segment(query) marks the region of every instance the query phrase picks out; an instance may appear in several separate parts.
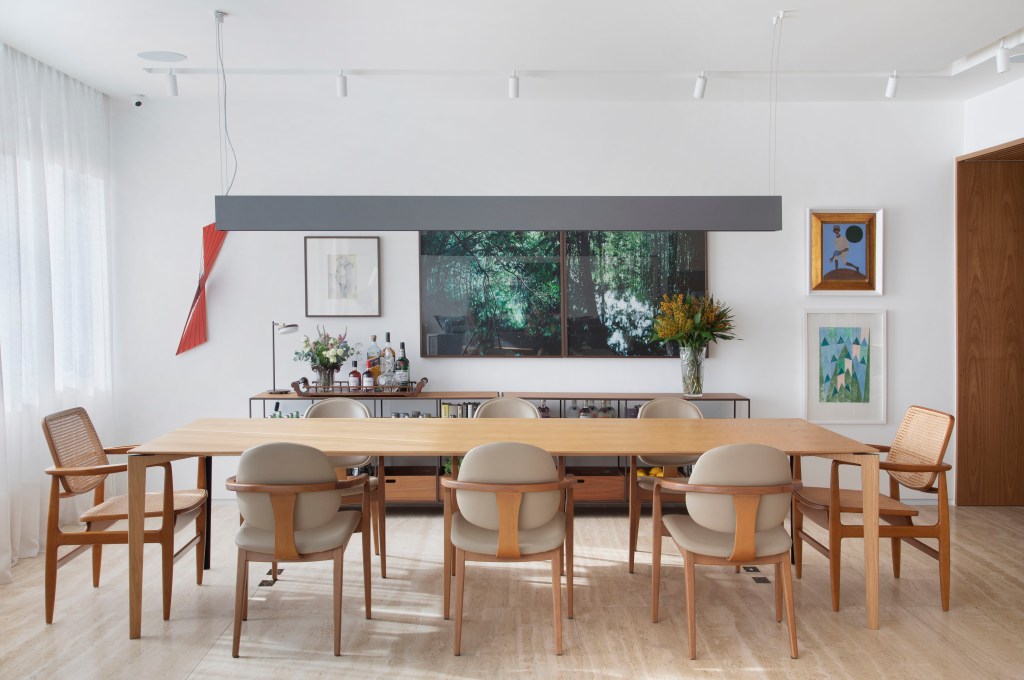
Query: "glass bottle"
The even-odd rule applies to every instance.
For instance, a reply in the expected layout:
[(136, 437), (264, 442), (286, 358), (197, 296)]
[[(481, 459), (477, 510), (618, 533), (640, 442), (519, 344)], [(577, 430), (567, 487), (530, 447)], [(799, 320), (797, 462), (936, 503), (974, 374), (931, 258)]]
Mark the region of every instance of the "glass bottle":
[(374, 379), (380, 374), (380, 362), (381, 348), (376, 344), (377, 335), (370, 335), (371, 343), (366, 352), (366, 363), (367, 369), (371, 372)]
[(396, 354), (390, 343), (390, 332), (385, 332), (385, 342), (380, 352), (380, 373), (391, 375), (395, 373)]
[(374, 375), (373, 370), (368, 366), (366, 370), (362, 373), (361, 382), (363, 388), (370, 388), (374, 387), (376, 383)]
[(544, 399), (538, 409), (541, 418), (550, 418), (550, 409), (546, 403), (546, 399)]
[(352, 362), (352, 370), (348, 375), (348, 384), (349, 388), (359, 388), (361, 385), (361, 374), (358, 368), (358, 361), (354, 360)]
[(600, 409), (598, 412), (598, 417), (605, 418), (614, 418), (618, 416), (615, 410), (611, 405), (609, 400), (602, 400)]
[(579, 410), (578, 415), (579, 418), (591, 418), (595, 414), (593, 414), (590, 400), (585, 400), (583, 407)]
[(579, 416), (579, 408), (577, 404), (577, 400), (571, 400), (571, 404), (567, 411), (567, 417), (574, 418)]
[(406, 350), (404, 342), (400, 342), (398, 356), (395, 362), (395, 373), (398, 384), (405, 386), (411, 383), (410, 363), (406, 354)]

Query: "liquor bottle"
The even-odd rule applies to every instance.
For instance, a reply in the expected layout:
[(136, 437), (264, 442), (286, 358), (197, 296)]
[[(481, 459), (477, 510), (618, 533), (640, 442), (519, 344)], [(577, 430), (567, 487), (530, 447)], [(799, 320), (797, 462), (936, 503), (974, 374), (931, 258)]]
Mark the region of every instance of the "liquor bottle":
[(362, 373), (361, 382), (363, 388), (370, 388), (374, 387), (376, 383), (372, 369), (369, 367)]
[(348, 376), (348, 384), (349, 388), (359, 388), (361, 385), (361, 374), (358, 368), (358, 362), (355, 360), (352, 361), (352, 370)]
[(370, 335), (371, 344), (366, 351), (367, 362), (366, 360), (367, 369), (371, 372), (374, 379), (380, 374), (380, 360), (381, 350), (376, 341), (377, 335)]
[(550, 418), (550, 409), (547, 405), (546, 400), (542, 400), (542, 404), (537, 408), (541, 418)]
[(577, 404), (577, 400), (571, 400), (571, 404), (567, 412), (567, 417), (571, 418), (575, 418), (579, 416), (579, 408)]
[(400, 342), (399, 351), (395, 364), (395, 373), (398, 384), (405, 386), (411, 383), (410, 363), (407, 357), (404, 342)]
[(594, 415), (592, 411), (591, 404), (590, 400), (585, 400), (583, 407), (579, 410), (578, 415), (579, 418), (590, 418)]
[(609, 400), (602, 400), (602, 405), (598, 413), (598, 417), (603, 418), (614, 418), (618, 416), (615, 410), (611, 405)]
[(384, 345), (381, 349), (380, 354), (380, 373), (384, 373), (390, 375), (395, 372), (396, 354), (390, 343), (390, 332), (386, 332)]

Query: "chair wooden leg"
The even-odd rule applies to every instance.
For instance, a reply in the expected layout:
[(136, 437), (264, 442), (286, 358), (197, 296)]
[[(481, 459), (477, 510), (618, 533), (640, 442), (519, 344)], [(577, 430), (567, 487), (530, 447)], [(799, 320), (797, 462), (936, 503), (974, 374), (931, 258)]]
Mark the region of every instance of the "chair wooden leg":
[(248, 614), (248, 604), (249, 600), (248, 595), (249, 571), (249, 563), (247, 559), (244, 565), (243, 586), (242, 620), (247, 622)]
[(377, 502), (377, 522), (379, 537), (380, 550), (379, 550), (381, 574), (382, 579), (387, 579), (386, 568), (387, 553), (386, 544), (386, 523), (385, 496), (383, 488), (379, 488)]
[(195, 548), (196, 568), (196, 579), (197, 585), (203, 585), (204, 565), (204, 561), (207, 537), (205, 529), (206, 523), (206, 511), (204, 502), (204, 508), (195, 520), (196, 524), (196, 530), (200, 538)]
[(740, 573), (741, 567), (741, 565), (737, 564), (734, 568), (734, 573)]
[(661, 576), (660, 571), (661, 564), (662, 542), (660, 527), (654, 525), (653, 529), (652, 560), (652, 622), (657, 623), (659, 619), (660, 589)]
[[(92, 567), (93, 587), (98, 589), (100, 583), (102, 560), (102, 544), (95, 544), (92, 549)], [(91, 530), (90, 526), (87, 522), (87, 531)]]
[(451, 583), (452, 579), (451, 571), (453, 559), (452, 552), (447, 544), (443, 547), (444, 556), (443, 579), (444, 583), (443, 594), (444, 599), (443, 606), (443, 618), (447, 621), (450, 617)]
[(463, 615), (464, 592), (465, 580), (465, 552), (461, 549), (455, 548), (455, 572), (456, 570), (455, 585), (456, 590), (455, 597), (455, 624), (454, 647), (454, 655), (459, 656), (461, 652), (461, 639)]
[(557, 557), (552, 559), (552, 571), (551, 575), (552, 581), (553, 611), (555, 643), (556, 654), (560, 656), (563, 652), (562, 639), (562, 620), (561, 579), (562, 551), (559, 550)]
[(334, 656), (340, 656), (341, 650), (342, 604), (343, 562), (343, 556), (344, 546), (334, 551), (333, 597), (334, 638)]
[(684, 554), (685, 566), (685, 595), (687, 611), (688, 641), (690, 660), (696, 659), (696, 628), (695, 605), (695, 567), (694, 554), (688, 551)]
[(780, 562), (777, 567), (781, 572), (787, 622), (789, 633), (791, 653), (791, 658), (795, 659), (798, 658), (798, 651), (795, 612), (792, 576), (790, 566), (785, 561), (789, 555), (785, 555)]
[(363, 571), (364, 589), (364, 611), (366, 619), (371, 619), (372, 614), (371, 593), (371, 567), (370, 544), (370, 519), (364, 516), (362, 520), (363, 524), (361, 532), (362, 546)]
[(841, 563), (841, 529), (832, 530), (830, 527), (829, 536), (829, 566), (830, 584), (833, 610), (838, 612), (840, 607), (840, 585)]
[(776, 622), (782, 622), (783, 588), (781, 573), (782, 565), (781, 562), (775, 564), (775, 602)]
[(801, 533), (803, 529), (803, 514), (800, 510), (795, 496), (792, 503), (792, 532), (793, 548), (796, 578), (802, 578), (803, 539)]
[(274, 560), (271, 564), (271, 580), (276, 583), (278, 579), (278, 563)]
[(56, 582), (57, 576), (57, 538), (54, 532), (49, 532), (45, 552), (45, 623), (52, 624), (54, 611)]
[(939, 556), (940, 596), (943, 611), (949, 611), (950, 605), (950, 581), (951, 577), (950, 573), (951, 561), (950, 548), (949, 525), (946, 523), (940, 527), (938, 542)]
[(239, 655), (240, 637), (243, 616), (243, 609), (247, 600), (247, 560), (246, 551), (239, 549), (238, 554), (236, 577), (236, 586), (232, 646), (232, 657), (236, 659)]
[(567, 602), (567, 618), (574, 619), (574, 566), (573, 543), (571, 535), (570, 535), (565, 547), (566, 563)]
[(163, 616), (165, 621), (170, 619), (171, 603), (173, 580), (174, 558), (173, 529), (164, 536), (161, 543), (162, 563)]
[(374, 498), (370, 505), (372, 518), (371, 521), (372, 526), (373, 538), (374, 554), (380, 556), (379, 532), (378, 509)]

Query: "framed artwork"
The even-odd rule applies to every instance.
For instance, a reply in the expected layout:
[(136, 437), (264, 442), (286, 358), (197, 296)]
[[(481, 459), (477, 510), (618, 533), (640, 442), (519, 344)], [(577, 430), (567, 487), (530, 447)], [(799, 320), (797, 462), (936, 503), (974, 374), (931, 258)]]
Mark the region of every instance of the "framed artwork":
[(882, 209), (872, 212), (849, 212), (819, 211), (811, 209), (808, 213), (809, 247), (809, 294), (855, 295), (882, 295), (883, 252), (883, 213)]
[(804, 310), (805, 396), (805, 414), (807, 419), (819, 423), (885, 424), (886, 420), (886, 314), (884, 310)]
[(378, 237), (334, 237), (306, 236), (305, 241), (305, 296), (307, 317), (359, 316), (380, 316), (380, 261)]
[(706, 287), (706, 232), (623, 231), (609, 232), (579, 231), (453, 231), (420, 232), (420, 315), (423, 356), (580, 357), (668, 357), (665, 345), (649, 340), (654, 313), (661, 295), (687, 291), (702, 295)]

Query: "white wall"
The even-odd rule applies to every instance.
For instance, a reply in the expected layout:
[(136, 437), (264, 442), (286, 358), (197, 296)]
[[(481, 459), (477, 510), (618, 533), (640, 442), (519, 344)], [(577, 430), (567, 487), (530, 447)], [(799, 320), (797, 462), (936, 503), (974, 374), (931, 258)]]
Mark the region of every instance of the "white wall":
[[(904, 408), (917, 402), (950, 412), (954, 409), (953, 158), (961, 150), (963, 110), (959, 103), (880, 103), (788, 103), (779, 105), (777, 190), (783, 195), (784, 230), (770, 234), (718, 233), (709, 236), (710, 290), (735, 308), (741, 340), (715, 347), (707, 366), (706, 390), (749, 394), (755, 417), (802, 417), (802, 310), (806, 308), (883, 308), (888, 310), (888, 424), (834, 428), (863, 441), (890, 441)], [(230, 126), (240, 165), (234, 194), (757, 194), (767, 192), (767, 105), (762, 103), (445, 102), (276, 99), (268, 96), (232, 99)], [(269, 387), (269, 321), (297, 321), (310, 334), (319, 320), (304, 318), (302, 233), (230, 233), (208, 286), (210, 342), (177, 358), (174, 354), (198, 277), (201, 227), (213, 220), (213, 197), (219, 190), (215, 104), (183, 99), (151, 99), (141, 110), (116, 102), (114, 106), (116, 396), (122, 441), (143, 441), (200, 416), (246, 416), (247, 397)], [(500, 359), (419, 359), (416, 234), (386, 232), (382, 234), (383, 316), (379, 319), (327, 319), (327, 329), (363, 340), (387, 330), (410, 347), (414, 375), (428, 375), (431, 388), (678, 391), (678, 366), (670, 360)], [(805, 295), (806, 209), (813, 208), (885, 209), (885, 296), (810, 298)], [(282, 336), (278, 343), (279, 383), (310, 372), (289, 358), (296, 336)], [(826, 464), (809, 465), (804, 478), (824, 484)], [(217, 460), (216, 489), (232, 463)]]
[[(964, 103), (964, 135), (963, 152), (968, 153), (1012, 141), (1024, 138), (1024, 80), (1019, 79), (1004, 86), (973, 98)], [(1016, 64), (1013, 68), (1023, 68)]]

